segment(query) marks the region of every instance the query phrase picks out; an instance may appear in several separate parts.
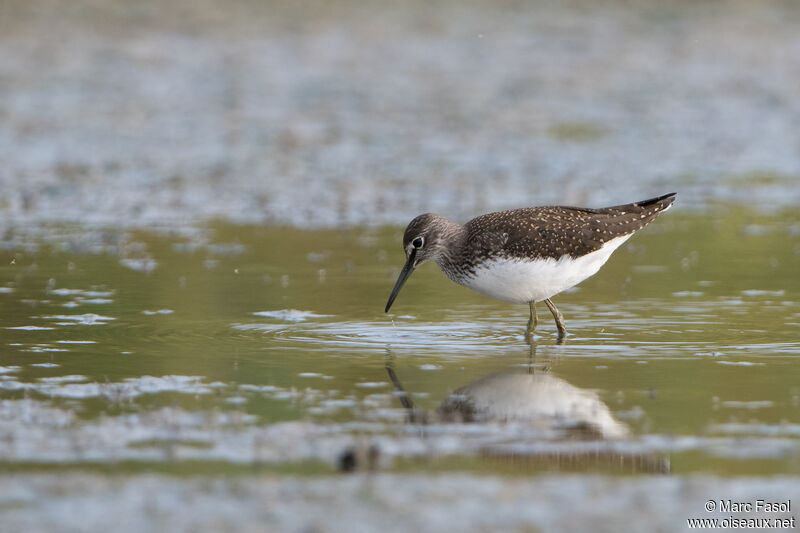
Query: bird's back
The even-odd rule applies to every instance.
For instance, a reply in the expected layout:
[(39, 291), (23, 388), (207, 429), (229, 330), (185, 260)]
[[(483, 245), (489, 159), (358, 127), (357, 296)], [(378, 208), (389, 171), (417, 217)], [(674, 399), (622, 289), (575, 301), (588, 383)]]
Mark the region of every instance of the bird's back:
[(577, 258), (599, 249), (606, 243), (616, 238), (631, 234), (645, 226), (674, 202), (676, 194), (672, 193), (640, 202), (598, 209), (557, 206), (534, 207), (491, 213), (474, 218), (465, 224), (466, 236), (463, 251), (479, 261), (493, 256), (509, 258), (535, 259), (558, 259), (566, 255)]

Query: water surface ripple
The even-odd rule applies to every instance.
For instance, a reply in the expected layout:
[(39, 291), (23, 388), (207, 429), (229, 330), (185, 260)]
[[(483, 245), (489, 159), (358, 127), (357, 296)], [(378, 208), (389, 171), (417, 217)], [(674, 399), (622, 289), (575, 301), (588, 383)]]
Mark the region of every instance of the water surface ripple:
[[(532, 344), (524, 338), (527, 308), (495, 302), (452, 284), (433, 267), (418, 269), (388, 315), (381, 311), (403, 259), (398, 228), (309, 231), (212, 223), (195, 232), (116, 234), (120, 247), (93, 254), (65, 244), (79, 237), (81, 226), (43, 226), (33, 239), (35, 251), (10, 232), (0, 253), (0, 328), (5, 334), (0, 353), (0, 439), (20, 444), (3, 449), (0, 460), (10, 463), (69, 463), (133, 461), (163, 465), (182, 460), (337, 466), (341, 457), (350, 455), (370, 467), (402, 469), (435, 459), (478, 470), (504, 456), (542, 470), (626, 472), (797, 472), (800, 395), (795, 372), (799, 355), (800, 234), (787, 230), (799, 224), (795, 213), (767, 216), (733, 209), (706, 216), (676, 211), (620, 249), (598, 275), (557, 298), (570, 332), (564, 344), (557, 344), (553, 320), (543, 307)], [(142, 259), (153, 268), (138, 269), (120, 258)], [(777, 228), (769, 232), (745, 231), (754, 225)]]

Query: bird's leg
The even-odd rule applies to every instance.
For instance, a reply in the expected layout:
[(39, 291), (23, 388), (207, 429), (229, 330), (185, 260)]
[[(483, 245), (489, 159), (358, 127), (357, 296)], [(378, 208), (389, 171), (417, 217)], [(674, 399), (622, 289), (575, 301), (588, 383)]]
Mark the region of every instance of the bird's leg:
[(552, 314), (555, 320), (558, 331), (558, 339), (559, 341), (563, 340), (566, 334), (566, 329), (563, 316), (556, 306), (554, 305), (550, 299), (545, 299), (544, 301), (548, 307)]
[(526, 333), (526, 337), (532, 336), (538, 322), (538, 319), (535, 307), (535, 301), (529, 302), (530, 312), (530, 317), (527, 326)]

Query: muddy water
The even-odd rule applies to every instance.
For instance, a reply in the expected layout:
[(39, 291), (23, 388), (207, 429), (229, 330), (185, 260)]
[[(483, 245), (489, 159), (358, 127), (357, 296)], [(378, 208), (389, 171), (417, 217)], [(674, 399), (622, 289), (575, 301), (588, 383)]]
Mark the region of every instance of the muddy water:
[(563, 346), (555, 344), (555, 329), (544, 307), (532, 347), (523, 337), (527, 309), (490, 300), (451, 283), (431, 264), (415, 272), (388, 316), (382, 310), (403, 259), (398, 228), (317, 231), (217, 224), (186, 232), (112, 230), (74, 226), (50, 226), (6, 232), (0, 254), (0, 411), (0, 438), (15, 445), (2, 447), (0, 461), (19, 469), (115, 463), (124, 460), (172, 471), (178, 463), (187, 471), (215, 468), (233, 471), (254, 464), (323, 472), (339, 467), (343, 455), (384, 470), (452, 469), (509, 473), (541, 470), (747, 474), (800, 472), (800, 390), (797, 367), (800, 350), (800, 219), (794, 211), (767, 217), (738, 208), (720, 208), (711, 216), (671, 211), (620, 249), (598, 275), (557, 299), (571, 333)]

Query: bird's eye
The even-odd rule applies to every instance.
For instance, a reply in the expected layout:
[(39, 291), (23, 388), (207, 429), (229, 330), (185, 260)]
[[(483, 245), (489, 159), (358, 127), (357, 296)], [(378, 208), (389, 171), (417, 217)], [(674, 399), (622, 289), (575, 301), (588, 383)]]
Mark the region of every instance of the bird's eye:
[(422, 247), (424, 243), (424, 239), (421, 237), (416, 237), (412, 242), (412, 246), (413, 244), (414, 248), (418, 249)]

